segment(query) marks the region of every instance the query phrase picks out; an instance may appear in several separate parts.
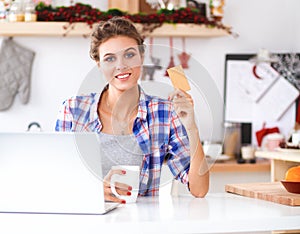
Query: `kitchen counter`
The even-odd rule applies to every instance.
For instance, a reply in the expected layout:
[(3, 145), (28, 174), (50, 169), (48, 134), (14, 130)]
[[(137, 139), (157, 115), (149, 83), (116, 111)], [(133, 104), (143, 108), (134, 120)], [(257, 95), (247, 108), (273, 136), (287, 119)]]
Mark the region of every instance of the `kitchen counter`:
[(284, 161), (297, 162), (299, 165), (300, 163), (300, 150), (288, 149), (277, 149), (279, 150), (269, 151), (256, 151), (255, 154), (256, 157), (260, 157), (263, 158), (280, 160)]
[(255, 154), (256, 157), (270, 160), (271, 164), (271, 169), (270, 173), (271, 181), (275, 182), (276, 181), (284, 180), (286, 171), (291, 167), (300, 165), (300, 150), (280, 149), (277, 150), (271, 151), (256, 151)]
[[(231, 160), (218, 161), (214, 162), (209, 162), (210, 174), (210, 186), (209, 193), (217, 193), (224, 192), (225, 185), (231, 183), (239, 183), (262, 182), (270, 182), (270, 161), (266, 159), (258, 159), (256, 163), (252, 164), (249, 163), (239, 164), (235, 160)], [(161, 189), (160, 194), (168, 194), (172, 193), (173, 195), (182, 194), (189, 194), (189, 192), (185, 186), (175, 180), (172, 185), (167, 183), (163, 183), (164, 185)], [(161, 181), (173, 181), (173, 176), (167, 166), (163, 164), (162, 177)]]
[(253, 164), (249, 163), (239, 164), (234, 160), (230, 160), (222, 162), (218, 162), (210, 166), (210, 188), (209, 192), (215, 193), (218, 192), (224, 192), (224, 188), (226, 184), (233, 183), (240, 183), (263, 182), (270, 182), (270, 161), (265, 159), (258, 159), (256, 163)]
[(38, 233), (70, 233), (74, 234), (79, 233), (103, 233), (103, 230), (108, 233), (223, 233), (246, 232), (252, 233), (265, 231), (278, 230), (300, 230), (300, 207), (293, 207), (227, 193), (212, 193), (203, 198), (195, 198), (191, 196), (169, 196), (168, 199), (159, 197), (147, 197), (139, 198), (137, 203), (124, 205), (104, 215), (71, 215), (37, 214), (24, 214), (0, 213), (0, 233), (29, 233), (33, 234)]

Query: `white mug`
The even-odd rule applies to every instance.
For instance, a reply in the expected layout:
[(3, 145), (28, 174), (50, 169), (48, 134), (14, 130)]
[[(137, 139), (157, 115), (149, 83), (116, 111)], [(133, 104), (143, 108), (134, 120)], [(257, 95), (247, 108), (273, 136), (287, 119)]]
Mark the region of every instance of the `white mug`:
[(242, 158), (246, 160), (250, 159), (254, 159), (255, 157), (255, 148), (253, 146), (249, 145), (247, 146), (242, 146), (241, 150), (242, 156)]
[(300, 142), (300, 132), (295, 132), (297, 133), (293, 133), (292, 136), (292, 144), (294, 145), (298, 145)]
[[(127, 174), (121, 174), (123, 175), (117, 174), (113, 174), (110, 181), (112, 193), (117, 197), (126, 201), (126, 203), (132, 203), (136, 202), (138, 196), (139, 188), (139, 184), (140, 168), (139, 166), (123, 165), (120, 165), (116, 166), (112, 166), (111, 170), (125, 170)], [(132, 187), (131, 194), (132, 195), (122, 195), (118, 194), (116, 190), (114, 184), (117, 182), (127, 184), (127, 185)]]
[(219, 156), (221, 155), (222, 151), (222, 144), (214, 143), (204, 142), (203, 146), (203, 150), (205, 155), (210, 157), (214, 159), (215, 159)]

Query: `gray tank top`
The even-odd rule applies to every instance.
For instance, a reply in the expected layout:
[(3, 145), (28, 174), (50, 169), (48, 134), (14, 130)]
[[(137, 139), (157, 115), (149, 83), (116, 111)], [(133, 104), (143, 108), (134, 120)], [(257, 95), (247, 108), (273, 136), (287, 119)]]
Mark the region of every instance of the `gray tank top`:
[(102, 172), (104, 177), (108, 173), (112, 166), (117, 165), (137, 165), (141, 167), (143, 158), (143, 153), (140, 148), (138, 144), (134, 135), (113, 135), (100, 132), (99, 136), (101, 149)]

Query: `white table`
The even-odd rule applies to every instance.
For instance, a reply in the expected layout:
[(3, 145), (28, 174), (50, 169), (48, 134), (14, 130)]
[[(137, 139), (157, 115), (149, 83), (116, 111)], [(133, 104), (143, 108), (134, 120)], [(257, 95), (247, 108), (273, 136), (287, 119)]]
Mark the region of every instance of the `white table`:
[(172, 197), (157, 197), (139, 198), (137, 204), (126, 204), (104, 215), (71, 215), (37, 214), (11, 214), (0, 213), (0, 233), (28, 233), (32, 234), (39, 233), (49, 233), (53, 234), (58, 233), (84, 233), (88, 234), (97, 233), (199, 233), (221, 233), (247, 232), (252, 233), (257, 231), (282, 230), (300, 230), (300, 207), (292, 207), (261, 200), (236, 195), (227, 193), (210, 193), (203, 199), (190, 196)]

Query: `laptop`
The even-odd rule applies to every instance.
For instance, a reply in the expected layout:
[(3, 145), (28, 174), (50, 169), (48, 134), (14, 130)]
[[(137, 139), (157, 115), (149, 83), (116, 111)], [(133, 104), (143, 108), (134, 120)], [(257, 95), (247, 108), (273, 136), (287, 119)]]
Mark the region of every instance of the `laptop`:
[(105, 202), (103, 187), (100, 146), (96, 133), (47, 132), (14, 132), (8, 133), (0, 132), (0, 212), (50, 213), (59, 214), (104, 214), (117, 207), (120, 203)]

